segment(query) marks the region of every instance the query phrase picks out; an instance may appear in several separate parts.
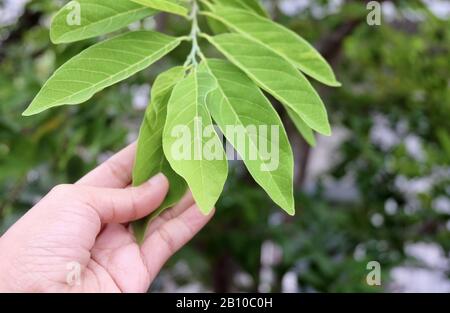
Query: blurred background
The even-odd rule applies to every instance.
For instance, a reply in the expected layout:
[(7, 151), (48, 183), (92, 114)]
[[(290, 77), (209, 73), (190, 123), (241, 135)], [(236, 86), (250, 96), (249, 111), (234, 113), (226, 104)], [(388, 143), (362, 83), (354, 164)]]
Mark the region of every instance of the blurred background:
[[(308, 147), (281, 110), (296, 157), (295, 193), (298, 214), (290, 218), (276, 207), (252, 179), (240, 162), (232, 162), (230, 176), (213, 222), (167, 264), (152, 287), (152, 291), (165, 291), (356, 292), (396, 292), (423, 291), (450, 292), (450, 23), (450, 1), (440, 0), (377, 1), (382, 5), (381, 25), (368, 26), (366, 0), (285, 0), (263, 2), (274, 19), (292, 29), (315, 45), (334, 68), (343, 88), (328, 88), (315, 83), (329, 111), (334, 132), (332, 137), (319, 137), (317, 147)], [(96, 41), (89, 40), (74, 44), (55, 46), (48, 41), (51, 16), (67, 1), (51, 0), (0, 0), (0, 235), (56, 184), (72, 182), (136, 138), (155, 76), (166, 68), (182, 63), (190, 47), (187, 43), (149, 69), (100, 93), (87, 103), (77, 106), (55, 109), (31, 118), (23, 118), (21, 114), (53, 70)], [(142, 28), (155, 29), (175, 35), (187, 33), (189, 25), (178, 17), (160, 15), (129, 26), (133, 29)], [(369, 261), (378, 261), (381, 267), (381, 286), (369, 286), (366, 281)], [(218, 55), (213, 49), (205, 46), (206, 55)]]

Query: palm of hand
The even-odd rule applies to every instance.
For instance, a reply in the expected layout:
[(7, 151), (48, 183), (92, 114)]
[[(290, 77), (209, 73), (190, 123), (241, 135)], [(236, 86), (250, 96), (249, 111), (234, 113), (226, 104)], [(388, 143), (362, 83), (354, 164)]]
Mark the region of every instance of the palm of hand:
[(125, 224), (147, 215), (158, 207), (163, 200), (168, 188), (167, 180), (163, 176), (159, 176), (140, 187), (121, 189), (127, 186), (131, 179), (130, 174), (135, 149), (134, 145), (127, 148), (86, 176), (74, 185), (65, 185), (55, 188), (8, 231), (0, 240), (0, 252), (2, 256), (0, 263), (0, 289), (7, 291), (84, 292), (145, 292), (167, 259), (196, 234), (207, 222), (211, 216), (203, 216), (193, 203), (192, 195), (188, 194), (175, 206), (154, 220), (147, 230), (145, 239), (141, 247), (137, 244), (130, 228)]

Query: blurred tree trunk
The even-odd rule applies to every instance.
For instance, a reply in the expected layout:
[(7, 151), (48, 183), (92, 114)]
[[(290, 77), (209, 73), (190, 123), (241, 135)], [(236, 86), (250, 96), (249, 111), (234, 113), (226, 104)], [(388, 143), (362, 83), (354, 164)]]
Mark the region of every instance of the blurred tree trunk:
[[(308, 164), (310, 159), (310, 155), (312, 150), (310, 146), (298, 132), (294, 125), (284, 113), (283, 120), (287, 129), (288, 135), (291, 141), (292, 147), (294, 153), (295, 165), (294, 182), (297, 189), (301, 189), (305, 182), (307, 176)], [(339, 26), (329, 35), (320, 40), (317, 45), (319, 51), (326, 60), (333, 66), (337, 64), (342, 50), (342, 46), (345, 40), (365, 19), (355, 19), (346, 21)], [(327, 87), (320, 87), (321, 91), (322, 95)]]
[(217, 257), (214, 262), (212, 266), (212, 272), (213, 288), (214, 292), (219, 293), (226, 293), (231, 291), (232, 281), (234, 275), (232, 262), (231, 258), (227, 253), (223, 253), (223, 254)]

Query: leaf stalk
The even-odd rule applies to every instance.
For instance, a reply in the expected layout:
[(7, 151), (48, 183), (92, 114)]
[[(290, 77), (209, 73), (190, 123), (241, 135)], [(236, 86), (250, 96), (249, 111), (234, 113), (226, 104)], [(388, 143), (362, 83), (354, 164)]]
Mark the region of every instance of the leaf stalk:
[(184, 62), (184, 67), (188, 67), (191, 66), (195, 68), (198, 64), (197, 57), (198, 57), (202, 60), (205, 58), (200, 49), (198, 42), (198, 38), (201, 31), (199, 27), (198, 20), (199, 7), (197, 1), (193, 0), (192, 3), (192, 7), (189, 19), (192, 23), (191, 33), (190, 31), (189, 39), (192, 43), (192, 48), (190, 53), (187, 58), (185, 64)]

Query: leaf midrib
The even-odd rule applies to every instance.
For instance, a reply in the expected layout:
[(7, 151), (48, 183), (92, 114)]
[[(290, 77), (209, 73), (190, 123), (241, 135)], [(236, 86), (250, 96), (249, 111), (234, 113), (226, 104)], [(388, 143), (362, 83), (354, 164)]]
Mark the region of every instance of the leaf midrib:
[[(248, 76), (250, 77), (260, 85), (266, 90), (276, 96), (279, 100), (287, 105), (300, 115), (305, 115), (301, 112), (297, 112), (296, 108), (292, 105), (290, 101), (288, 101), (281, 95), (279, 93), (272, 90), (267, 85), (262, 82), (251, 73), (249, 71), (245, 71)], [(207, 39), (220, 51), (224, 54), (231, 60), (240, 65), (241, 69), (246, 67), (242, 65), (242, 63), (237, 60), (231, 55), (227, 52), (222, 49), (218, 45), (214, 43), (214, 39), (213, 38), (208, 36)], [(305, 120), (304, 118), (302, 119), (311, 127)], [(256, 42), (258, 42), (252, 39), (248, 39)], [(320, 130), (315, 129), (318, 131)]]
[[(82, 89), (77, 92), (56, 101), (51, 104), (47, 105), (47, 106), (51, 105), (55, 105), (63, 103), (87, 91), (105, 83), (107, 81), (112, 79), (125, 73), (132, 68), (142, 64), (153, 58), (154, 56), (159, 54), (164, 50), (180, 41), (177, 37), (174, 40), (169, 42), (160, 49), (156, 50), (155, 52), (138, 62), (134, 63), (126, 68), (94, 84), (87, 88)], [(54, 78), (58, 71), (56, 71), (53, 76)], [(46, 86), (46, 83), (42, 88), (43, 90)], [(106, 59), (100, 59), (104, 61)], [(119, 63), (127, 64), (123, 62)], [(51, 81), (51, 77), (48, 81)], [(112, 61), (111, 59), (107, 61)]]
[[(259, 39), (255, 37), (250, 35), (249, 33), (242, 31), (242, 30), (231, 23), (230, 23), (221, 17), (211, 12), (206, 11), (202, 13), (204, 14), (213, 18), (214, 18), (227, 25), (234, 29), (236, 32), (250, 40), (252, 40), (262, 45), (284, 59), (296, 68), (298, 66), (292, 62), (289, 57), (282, 53), (278, 51), (273, 49), (270, 45), (268, 45)], [(249, 12), (245, 12), (249, 14), (250, 14), (256, 18), (262, 19), (261, 18), (261, 17), (255, 14)]]
[[(196, 69), (194, 73), (195, 95), (195, 117), (199, 117), (199, 100), (198, 79), (198, 74)], [(203, 166), (202, 157), (203, 152), (201, 148), (200, 151), (201, 155), (201, 159), (199, 163), (199, 167), (201, 180), (201, 187), (203, 194), (203, 198), (208, 198), (208, 196), (206, 192), (205, 193), (204, 182), (204, 175), (203, 177), (204, 170)], [(202, 142), (202, 139), (200, 134), (200, 139), (199, 141), (197, 137), (197, 141)], [(195, 148), (195, 141), (194, 143), (194, 150)], [(194, 129), (195, 127), (195, 122), (194, 124)], [(195, 154), (195, 149), (194, 152)]]

